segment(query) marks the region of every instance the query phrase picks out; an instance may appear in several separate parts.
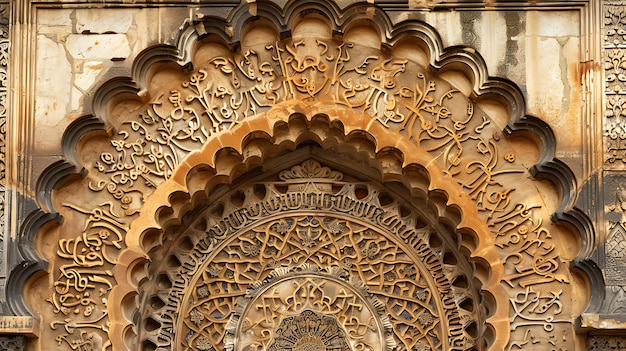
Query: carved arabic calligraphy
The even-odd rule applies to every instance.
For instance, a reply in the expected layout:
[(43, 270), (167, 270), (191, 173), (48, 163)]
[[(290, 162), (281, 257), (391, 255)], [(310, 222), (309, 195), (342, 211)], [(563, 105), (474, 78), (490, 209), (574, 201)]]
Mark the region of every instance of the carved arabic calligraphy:
[[(53, 293), (49, 301), (54, 307), (55, 312), (67, 317), (63, 320), (56, 320), (50, 323), (52, 330), (62, 326), (65, 332), (56, 338), (59, 345), (65, 343), (75, 350), (97, 350), (93, 345), (94, 340), (100, 340), (99, 344), (107, 345), (109, 341), (103, 342), (108, 328), (107, 296), (114, 283), (111, 270), (116, 262), (117, 252), (122, 248), (124, 235), (127, 229), (118, 216), (112, 210), (113, 206), (108, 202), (93, 210), (89, 211), (73, 205), (65, 205), (76, 211), (88, 216), (81, 235), (71, 239), (61, 239), (59, 243), (58, 256), (67, 262), (59, 267), (60, 274), (54, 284)], [(77, 340), (75, 336), (75, 331), (80, 331)]]

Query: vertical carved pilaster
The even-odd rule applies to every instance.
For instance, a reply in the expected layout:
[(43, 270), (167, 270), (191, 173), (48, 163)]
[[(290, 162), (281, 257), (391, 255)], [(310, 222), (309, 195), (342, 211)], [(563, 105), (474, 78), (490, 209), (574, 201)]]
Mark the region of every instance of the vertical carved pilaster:
[(7, 247), (8, 241), (6, 237), (6, 225), (7, 218), (5, 209), (6, 203), (6, 173), (5, 169), (6, 155), (6, 136), (7, 104), (7, 88), (8, 84), (7, 77), (10, 41), (9, 40), (9, 25), (10, 3), (0, 3), (0, 296), (4, 295), (3, 290), (6, 285), (7, 271), (7, 258), (8, 252)]
[(604, 26), (603, 65), (605, 78), (604, 85), (605, 102), (604, 113), (604, 132), (606, 160), (609, 165), (617, 167), (626, 161), (626, 13), (625, 2), (613, 2), (609, 1), (604, 4)]
[[(603, 266), (606, 288), (603, 312), (612, 315), (626, 315), (626, 279), (623, 274), (626, 264), (626, 177), (624, 173), (626, 162), (626, 1), (618, 1), (604, 0), (603, 5), (603, 49), (604, 97), (603, 116), (605, 164), (605, 174), (603, 184), (603, 194), (606, 202), (605, 213), (605, 238)], [(602, 346), (608, 339), (604, 338), (596, 339), (590, 338), (590, 350), (605, 350)]]
[(24, 337), (22, 336), (12, 336), (8, 337), (0, 337), (0, 350), (13, 351), (23, 351), (24, 349)]
[(619, 172), (617, 173), (605, 175), (604, 182), (604, 195), (607, 200), (613, 198), (613, 202), (607, 203), (605, 217), (607, 221), (606, 236), (606, 241), (604, 247), (604, 274), (606, 286), (605, 300), (603, 312), (610, 314), (626, 314), (626, 290), (626, 278), (623, 273), (626, 265), (626, 177)]

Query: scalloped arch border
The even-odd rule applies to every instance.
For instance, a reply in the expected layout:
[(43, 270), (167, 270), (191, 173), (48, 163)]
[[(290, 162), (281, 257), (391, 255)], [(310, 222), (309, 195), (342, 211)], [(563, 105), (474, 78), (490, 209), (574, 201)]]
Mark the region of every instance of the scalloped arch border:
[[(572, 266), (585, 273), (594, 283), (593, 290), (603, 291), (603, 287), (599, 287), (594, 284), (603, 281), (600, 272), (590, 259), (595, 243), (593, 227), (588, 217), (573, 206), (576, 199), (576, 182), (573, 174), (566, 165), (555, 159), (555, 139), (552, 131), (542, 120), (525, 114), (523, 94), (515, 85), (504, 79), (488, 77), (485, 64), (480, 56), (467, 48), (455, 47), (444, 49), (440, 38), (435, 30), (426, 24), (415, 22), (402, 22), (389, 29), (390, 21), (374, 22), (385, 29), (383, 43), (390, 45), (407, 36), (420, 39), (429, 48), (431, 68), (437, 72), (453, 62), (465, 62), (473, 73), (473, 96), (480, 98), (493, 94), (507, 101), (512, 118), (504, 131), (509, 135), (521, 132), (532, 132), (542, 143), (541, 159), (530, 171), (537, 178), (549, 179), (562, 189), (562, 197), (559, 208), (552, 216), (554, 220), (571, 225), (581, 238), (582, 245), (578, 257), (571, 262)], [(145, 50), (134, 61), (131, 78), (120, 78), (109, 81), (96, 90), (92, 108), (95, 116), (87, 116), (72, 123), (65, 133), (63, 139), (63, 149), (66, 161), (53, 164), (44, 171), (38, 182), (38, 204), (41, 209), (32, 213), (27, 225), (22, 225), (21, 242), (33, 237), (40, 228), (51, 221), (60, 221), (58, 212), (52, 205), (51, 197), (53, 189), (71, 177), (84, 175), (84, 169), (79, 166), (75, 155), (76, 145), (87, 133), (105, 128), (107, 102), (111, 97), (121, 93), (135, 95), (143, 89), (148, 70), (157, 62), (169, 62), (178, 64), (184, 70), (190, 70), (189, 44), (211, 34), (217, 34), (219, 26), (203, 27), (204, 32), (198, 31), (198, 23), (186, 23), (178, 38), (178, 47), (160, 46)], [(32, 247), (26, 245), (21, 249), (24, 263), (10, 273), (8, 289), (16, 292), (9, 301), (14, 313), (29, 314), (29, 309), (20, 294), (27, 277), (46, 267), (45, 262), (39, 258)], [(383, 12), (370, 4), (356, 4), (342, 10), (329, 1), (322, 0), (318, 6), (332, 14), (338, 27), (343, 23), (341, 15), (357, 8), (371, 8), (379, 12)], [(240, 25), (254, 17), (249, 11), (248, 4), (243, 4), (231, 16), (221, 20), (225, 25), (237, 20)], [(275, 19), (295, 17), (295, 11), (281, 11), (273, 4), (263, 1), (255, 3), (256, 8), (267, 9), (265, 13), (275, 13)], [(600, 308), (602, 295), (593, 293), (587, 308), (588, 313)], [(286, 9), (301, 6), (303, 2), (295, 1), (287, 3)], [(238, 42), (237, 37), (220, 36), (234, 45)], [(354, 11), (354, 18), (361, 16)]]
[[(202, 184), (202, 177), (197, 181), (193, 180), (195, 170), (207, 167), (213, 171), (218, 167), (220, 153), (225, 150), (235, 151), (240, 158), (240, 162), (230, 165), (228, 173), (219, 175), (226, 178), (216, 183), (229, 184), (238, 174), (233, 174), (234, 170), (246, 169), (245, 144), (249, 137), (260, 132), (272, 139), (278, 126), (289, 125), (290, 117), (304, 116), (309, 123), (317, 116), (328, 116), (328, 113), (313, 110), (310, 104), (295, 102), (290, 105), (282, 105), (251, 120), (246, 124), (233, 130), (228, 139), (217, 136), (204, 144), (201, 149), (188, 156), (185, 162), (176, 170), (175, 174), (152, 193), (138, 218), (134, 219), (126, 237), (127, 248), (119, 255), (120, 269), (113, 270), (119, 285), (113, 288), (109, 297), (113, 306), (122, 306), (127, 299), (132, 299), (141, 283), (134, 279), (130, 279), (128, 273), (148, 263), (148, 249), (144, 247), (145, 235), (165, 232), (168, 228), (182, 222), (183, 216), (194, 207), (193, 200), (199, 194), (206, 195), (211, 189), (194, 187)], [(330, 123), (341, 122), (343, 137), (347, 138), (355, 133), (366, 136), (373, 142), (376, 156), (383, 156), (391, 148), (400, 154), (402, 161), (402, 171), (416, 164), (427, 172), (429, 197), (445, 195), (444, 208), (439, 208), (438, 218), (444, 218), (450, 210), (459, 213), (461, 218), (454, 228), (458, 231), (471, 233), (476, 242), (476, 247), (470, 254), (470, 258), (488, 267), (488, 281), (482, 283), (481, 294), (487, 294), (496, 302), (496, 308), (486, 321), (495, 335), (490, 351), (504, 349), (509, 338), (509, 310), (508, 295), (500, 283), (504, 273), (502, 263), (494, 245), (494, 240), (485, 222), (480, 219), (473, 201), (452, 178), (444, 176), (442, 170), (429, 154), (407, 140), (399, 140), (395, 145), (379, 144), (377, 139), (390, 134), (382, 125), (373, 123), (363, 130), (357, 118), (342, 120), (329, 118)], [(111, 321), (110, 335), (115, 349), (126, 349), (124, 338), (133, 326), (133, 321), (118, 319)], [(397, 177), (397, 173), (383, 172), (382, 179)], [(294, 142), (290, 152), (296, 151), (299, 142)], [(263, 162), (276, 157), (261, 155)], [(349, 141), (342, 140), (343, 144), (351, 145)]]

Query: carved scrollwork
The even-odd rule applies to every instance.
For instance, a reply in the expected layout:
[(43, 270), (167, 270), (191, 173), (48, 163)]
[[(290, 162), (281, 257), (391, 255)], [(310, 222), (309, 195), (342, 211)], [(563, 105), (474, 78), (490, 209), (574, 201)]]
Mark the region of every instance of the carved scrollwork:
[(51, 321), (50, 326), (53, 330), (60, 327), (64, 332), (55, 337), (59, 345), (66, 344), (75, 350), (96, 350), (107, 347), (110, 343), (105, 339), (108, 328), (107, 296), (115, 283), (112, 271), (119, 251), (123, 245), (123, 240), (127, 227), (120, 220), (120, 216), (114, 213), (112, 204), (106, 202), (93, 210), (87, 210), (71, 204), (65, 205), (87, 217), (84, 222), (83, 232), (75, 238), (60, 240), (57, 255), (65, 261), (59, 268), (59, 275), (54, 284), (53, 292), (49, 300), (54, 307), (54, 311), (65, 319)]
[(606, 159), (609, 164), (626, 160), (626, 114), (625, 110), (626, 86), (626, 61), (624, 57), (626, 46), (626, 19), (623, 5), (605, 4), (604, 9), (604, 31), (605, 35), (604, 48), (604, 63), (605, 97), (606, 103), (604, 115), (604, 135), (606, 154)]
[[(434, 153), (444, 152), (445, 168), (462, 170), (461, 161), (468, 143), (479, 142), (474, 146), (488, 160), (465, 165), (464, 173), (477, 176), (466, 186), (481, 199), (489, 187), (498, 183), (489, 177), (522, 170), (495, 171), (498, 162), (495, 144), (480, 134), (491, 121), (481, 114), (482, 122), (475, 126), (473, 103), (469, 102), (456, 90), (437, 80), (410, 61), (383, 56), (378, 52), (353, 53), (354, 44), (312, 39), (301, 39), (291, 42), (270, 44), (264, 47), (213, 59), (188, 76), (182, 83), (158, 94), (145, 106), (131, 112), (117, 138), (111, 141), (112, 150), (102, 153), (94, 165), (95, 169), (106, 177), (91, 188), (110, 192), (127, 212), (141, 204), (130, 204), (141, 200), (141, 196), (131, 196), (148, 192), (170, 176), (182, 158), (215, 134), (232, 128), (245, 119), (267, 111), (271, 107), (285, 101), (312, 98), (331, 101), (371, 117), (383, 125), (407, 133), (421, 146)], [(514, 163), (514, 155), (509, 153), (505, 159)], [(457, 100), (465, 107), (459, 110)], [(495, 197), (508, 197), (501, 194)]]

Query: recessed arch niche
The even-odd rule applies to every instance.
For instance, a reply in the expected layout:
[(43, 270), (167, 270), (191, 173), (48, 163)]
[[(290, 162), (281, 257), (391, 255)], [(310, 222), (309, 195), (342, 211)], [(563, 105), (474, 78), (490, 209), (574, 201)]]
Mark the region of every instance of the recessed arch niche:
[[(243, 350), (253, 345), (271, 350), (279, 325), (304, 313), (316, 316), (331, 315), (345, 332), (348, 349), (481, 349), (494, 342), (495, 326), (487, 324), (487, 319), (503, 312), (506, 308), (498, 310), (492, 295), (502, 293), (493, 283), (491, 268), (484, 257), (479, 261), (470, 257), (487, 231), (483, 224), (481, 236), (463, 220), (457, 204), (451, 204), (444, 191), (428, 191), (428, 172), (416, 164), (401, 171), (405, 182), (382, 183), (381, 164), (375, 168), (356, 162), (354, 145), (344, 145), (343, 155), (309, 145), (309, 138), (277, 159), (266, 159), (260, 166), (245, 173), (228, 186), (219, 184), (193, 195), (196, 205), (171, 204), (175, 207), (194, 208), (164, 227), (162, 233), (144, 233), (140, 240), (144, 247), (152, 246), (147, 255), (164, 259), (147, 263), (147, 276), (139, 279), (139, 305), (130, 314), (141, 332), (125, 341), (142, 343), (142, 349), (191, 349), (211, 346), (216, 349)], [(214, 171), (190, 169), (187, 183), (198, 184)], [(316, 119), (308, 123), (301, 115), (292, 120), (292, 124), (324, 124)], [(484, 249), (493, 260), (498, 254), (482, 239)], [(273, 305), (260, 315), (258, 306), (268, 304), (274, 295)], [(493, 291), (480, 292), (483, 286), (492, 285)], [(189, 283), (180, 284), (179, 278), (189, 276)], [(368, 155), (364, 160), (374, 163), (380, 162)], [(255, 325), (256, 331), (251, 333), (249, 325)], [(345, 297), (336, 301), (336, 293)], [(261, 336), (273, 334), (269, 340)], [(178, 316), (190, 316), (187, 321)]]
[[(43, 318), (41, 335), (57, 340), (61, 349), (88, 344), (100, 350), (239, 348), (243, 321), (260, 317), (245, 308), (245, 302), (258, 303), (274, 290), (289, 291), (289, 284), (329, 284), (320, 294), (342, 291), (358, 300), (372, 322), (374, 344), (415, 350), (516, 349), (574, 348), (576, 316), (581, 313), (588, 297), (584, 282), (568, 267), (578, 254), (583, 233), (573, 217), (566, 216), (572, 178), (559, 163), (551, 161), (554, 138), (543, 123), (524, 114), (521, 92), (503, 79), (489, 79), (480, 55), (462, 48), (444, 49), (435, 31), (423, 22), (408, 21), (392, 25), (383, 12), (368, 3), (341, 8), (320, 1), (300, 17), (302, 2), (288, 2), (283, 9), (262, 1), (240, 7), (225, 19), (209, 18), (183, 26), (176, 47), (154, 47), (136, 58), (132, 78), (108, 81), (94, 95), (94, 115), (75, 122), (65, 135), (68, 159), (84, 169), (82, 177), (68, 176), (52, 167), (41, 181), (42, 193), (53, 193), (44, 203), (63, 217), (61, 222), (40, 227), (36, 243), (49, 264), (48, 275), (36, 274), (26, 286), (49, 301), (27, 301)], [(218, 296), (201, 292), (219, 279), (243, 279), (247, 269), (210, 266), (239, 249), (241, 257), (256, 257), (256, 243), (277, 233), (306, 250), (335, 236), (375, 238), (406, 261), (394, 279), (406, 279), (410, 264), (425, 281), (405, 291), (426, 291), (426, 302), (411, 296), (415, 313), (396, 312), (359, 271), (373, 271), (367, 258), (357, 263), (334, 259), (283, 261), (282, 250), (273, 255), (277, 267), (258, 269), (257, 282), (242, 284), (219, 332), (209, 334), (209, 317), (199, 305)], [(289, 194), (291, 183), (279, 176), (296, 168), (322, 170), (323, 174), (341, 173), (341, 179), (308, 176), (309, 184), (325, 184), (328, 195), (348, 197), (400, 216), (399, 226), (413, 228), (430, 248), (428, 256), (416, 255), (417, 250), (383, 226), (351, 214), (298, 209), (253, 220), (242, 230), (222, 239), (189, 267), (189, 255), (210, 233), (211, 225), (251, 205)], [(332, 314), (317, 301), (307, 300), (305, 309), (284, 304), (267, 330), (245, 330), (270, 336), (262, 346), (270, 350), (287, 337), (287, 325), (320, 323), (335, 331), (333, 345), (354, 350), (360, 347), (343, 315)], [(309, 343), (289, 346), (293, 349), (320, 347), (321, 336), (305, 326)], [(401, 318), (414, 333), (412, 339), (397, 338)], [(569, 218), (571, 226), (555, 225), (551, 215)], [(318, 236), (303, 238), (298, 228), (314, 228)], [(356, 29), (364, 25), (376, 26), (361, 39)], [(371, 242), (351, 246), (360, 255)], [(268, 265), (266, 257), (245, 266)], [(167, 307), (181, 313), (167, 320)], [(389, 193), (389, 200), (371, 195), (377, 192)], [(430, 258), (439, 265), (432, 271), (426, 264)], [(553, 183), (535, 180), (537, 173)]]

